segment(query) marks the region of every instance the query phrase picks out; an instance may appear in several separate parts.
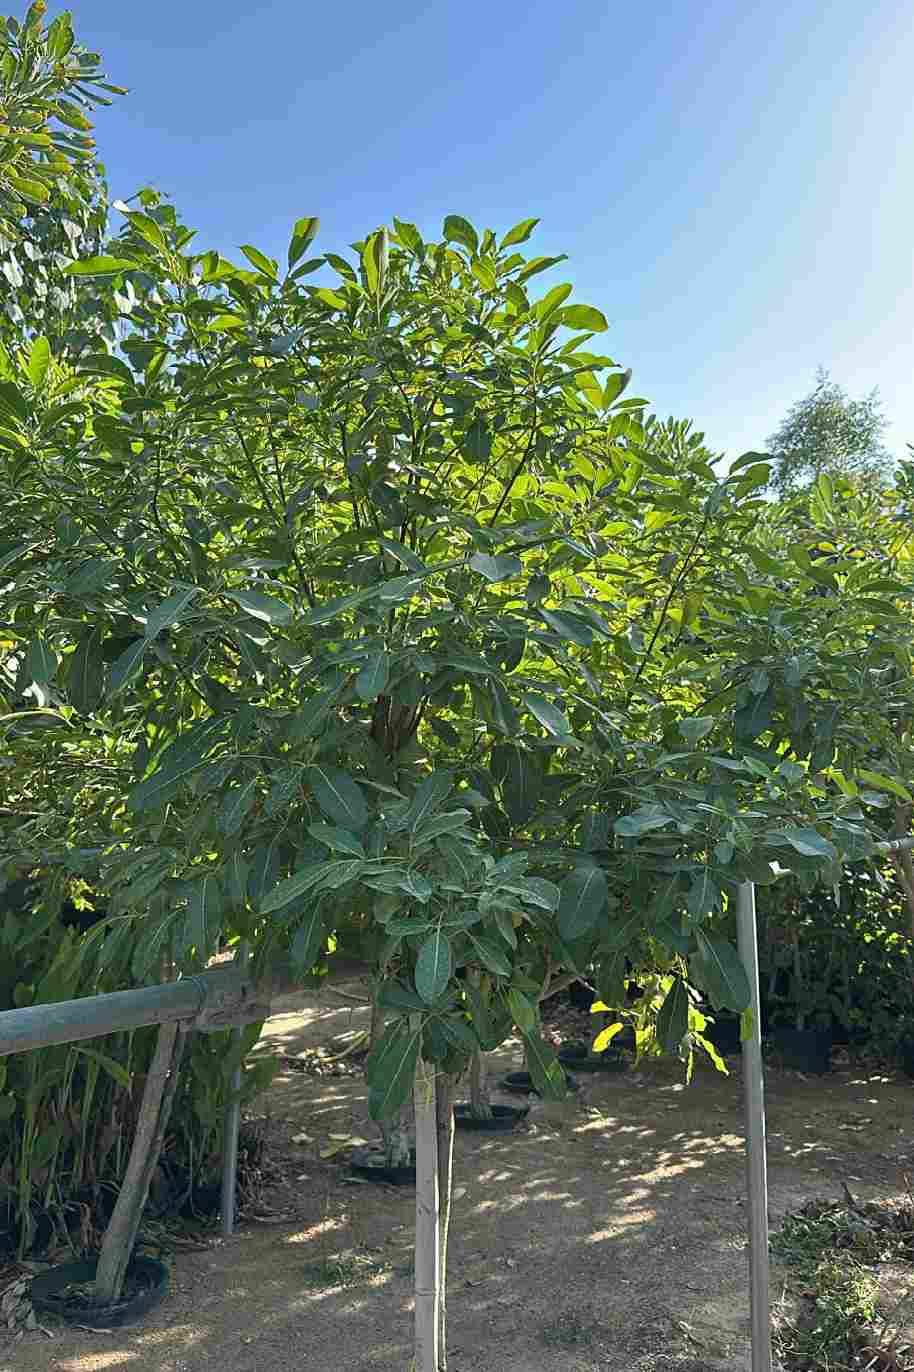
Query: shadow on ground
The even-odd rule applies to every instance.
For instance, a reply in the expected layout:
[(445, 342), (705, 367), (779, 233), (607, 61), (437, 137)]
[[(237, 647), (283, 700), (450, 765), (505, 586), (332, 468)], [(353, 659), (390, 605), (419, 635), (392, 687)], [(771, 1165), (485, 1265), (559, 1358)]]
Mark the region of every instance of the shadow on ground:
[[(600, 1077), (564, 1107), (533, 1106), (528, 1129), (508, 1136), (458, 1135), (450, 1281), (450, 1372), (685, 1372), (744, 1367), (748, 1317), (739, 1071), (726, 1078), (702, 1070), (687, 1089), (676, 1066), (662, 1062), (643, 1072)], [(276, 1224), (248, 1223), (238, 1235), (203, 1252), (176, 1255), (172, 1292), (163, 1308), (136, 1329), (105, 1334), (59, 1329), (52, 1341), (35, 1332), (16, 1345), (0, 1340), (2, 1372), (330, 1372), (406, 1372), (410, 1360), (413, 1194), (348, 1183), (344, 1165), (319, 1157), (336, 1133), (372, 1137), (360, 1079), (309, 1077), (286, 1068), (261, 1103), (284, 1161), (284, 1180), (275, 1193)], [(773, 1072), (768, 1085), (772, 1210), (775, 1217), (813, 1194), (837, 1194), (844, 1180), (862, 1195), (893, 1193), (903, 1186), (911, 1086), (901, 1081), (846, 1070), (819, 1082)], [(365, 1011), (351, 1002), (302, 996), (285, 999), (265, 1035), (288, 1058), (318, 1043), (347, 1047), (364, 1026)], [(510, 1051), (495, 1066), (512, 1066)]]

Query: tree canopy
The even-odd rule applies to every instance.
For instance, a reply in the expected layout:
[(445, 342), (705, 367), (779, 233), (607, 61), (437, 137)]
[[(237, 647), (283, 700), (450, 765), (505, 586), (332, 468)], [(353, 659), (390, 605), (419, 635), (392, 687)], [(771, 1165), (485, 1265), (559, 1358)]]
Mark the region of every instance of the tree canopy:
[(769, 454), (775, 463), (771, 487), (780, 495), (808, 489), (820, 473), (857, 480), (888, 482), (895, 462), (881, 440), (886, 426), (877, 389), (858, 399), (851, 399), (842, 387), (830, 379), (826, 371), (819, 369), (814, 390), (793, 405), (778, 428), (768, 441)]

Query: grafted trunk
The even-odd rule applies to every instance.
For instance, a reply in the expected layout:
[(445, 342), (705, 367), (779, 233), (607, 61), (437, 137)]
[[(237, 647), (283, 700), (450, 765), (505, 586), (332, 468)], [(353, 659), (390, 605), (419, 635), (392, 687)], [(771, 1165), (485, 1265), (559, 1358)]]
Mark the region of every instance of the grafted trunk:
[(470, 1065), (469, 1087), (471, 1111), (474, 1117), (480, 1119), (492, 1119), (492, 1113), (485, 1054), (480, 1050), (476, 1050), (472, 1057)]

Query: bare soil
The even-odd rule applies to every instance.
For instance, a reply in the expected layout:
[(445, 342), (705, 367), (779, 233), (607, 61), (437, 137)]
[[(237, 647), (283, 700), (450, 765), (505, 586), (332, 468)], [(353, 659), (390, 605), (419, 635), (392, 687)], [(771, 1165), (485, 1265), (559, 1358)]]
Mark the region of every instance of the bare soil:
[[(534, 1103), (527, 1127), (511, 1135), (458, 1134), (450, 1275), (450, 1372), (708, 1372), (746, 1368), (748, 1316), (741, 1088), (736, 1060), (727, 1078), (701, 1067), (687, 1088), (678, 1065), (663, 1060), (623, 1074), (583, 1078), (581, 1094), (558, 1108)], [(361, 1075), (309, 1075), (287, 1063), (259, 1104), (282, 1174), (260, 1219), (248, 1218), (234, 1238), (175, 1253), (171, 1291), (164, 1305), (135, 1328), (103, 1334), (57, 1327), (50, 1338), (39, 1330), (0, 1340), (0, 1372), (370, 1372), (406, 1372), (410, 1363), (413, 1193), (349, 1181), (343, 1151), (325, 1156), (347, 1137), (374, 1139)], [(846, 1065), (821, 1080), (771, 1070), (767, 1087), (772, 1222), (814, 1195), (839, 1196), (844, 1181), (863, 1199), (898, 1195), (914, 1167), (913, 1083), (878, 1071)], [(319, 1048), (338, 1054), (366, 1027), (367, 1013), (336, 990), (284, 998), (264, 1032), (272, 1046), (290, 1060)], [(492, 1059), (493, 1076), (521, 1065), (519, 1050), (509, 1048)]]

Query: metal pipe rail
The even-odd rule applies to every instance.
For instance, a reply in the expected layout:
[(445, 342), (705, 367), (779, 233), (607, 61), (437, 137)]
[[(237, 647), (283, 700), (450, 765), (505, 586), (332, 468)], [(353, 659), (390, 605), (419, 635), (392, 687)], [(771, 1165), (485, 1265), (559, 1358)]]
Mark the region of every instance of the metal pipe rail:
[(243, 970), (232, 966), (210, 970), (175, 982), (137, 989), (91, 996), (73, 1000), (48, 1003), (0, 1012), (0, 1056), (90, 1039), (115, 1032), (171, 1022), (187, 1022), (189, 1029), (208, 1032), (265, 1019), (270, 1013), (270, 999)]

